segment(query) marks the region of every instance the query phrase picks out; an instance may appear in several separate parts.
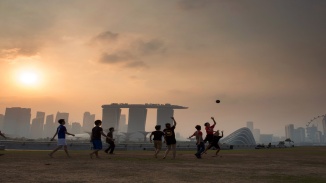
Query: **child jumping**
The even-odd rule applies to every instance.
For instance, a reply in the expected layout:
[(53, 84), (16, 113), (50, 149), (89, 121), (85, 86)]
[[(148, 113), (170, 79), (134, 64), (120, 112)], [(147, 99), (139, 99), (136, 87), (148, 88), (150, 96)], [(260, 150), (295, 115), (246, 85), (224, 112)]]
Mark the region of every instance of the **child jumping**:
[(171, 149), (172, 149), (173, 153), (173, 159), (175, 159), (176, 155), (176, 144), (175, 133), (174, 131), (177, 123), (176, 122), (174, 118), (175, 117), (171, 117), (172, 121), (173, 119), (174, 125), (173, 124), (172, 128), (170, 123), (166, 123), (165, 126), (167, 127), (163, 130), (164, 134), (165, 141), (168, 149), (167, 149), (163, 158), (164, 160)]
[(115, 143), (113, 137), (114, 128), (113, 127), (109, 128), (109, 132), (107, 134), (108, 137), (111, 137), (109, 138), (106, 138), (106, 142), (110, 145), (109, 146), (105, 151), (105, 154), (106, 152), (107, 154), (110, 149), (110, 153), (108, 154), (113, 154), (113, 152), (115, 148)]
[(216, 157), (218, 154), (220, 150), (219, 141), (223, 136), (223, 131), (220, 132), (222, 133), (221, 137), (218, 129), (214, 134), (213, 137), (213, 141), (207, 146), (205, 150), (202, 154), (206, 153), (206, 151), (212, 147), (215, 147), (217, 150), (215, 156), (212, 157)]
[(109, 139), (114, 140), (110, 137), (109, 137), (103, 133), (103, 129), (100, 127), (102, 123), (102, 121), (101, 120), (97, 120), (94, 122), (96, 126), (92, 129), (91, 138), (91, 142), (93, 143), (93, 147), (94, 151), (91, 153), (90, 154), (90, 158), (93, 158), (93, 154), (97, 155), (96, 156), (96, 158), (99, 158), (98, 153), (98, 151), (102, 150), (102, 146), (101, 135)]
[(198, 130), (196, 131), (195, 131), (193, 135), (192, 135), (188, 137), (190, 138), (194, 136), (196, 137), (197, 153), (194, 155), (199, 159), (201, 159), (201, 155), (205, 149), (205, 146), (204, 141), (202, 137), (201, 127), (200, 125), (196, 125), (195, 128)]
[(210, 124), (211, 123), (207, 122), (204, 124), (206, 132), (206, 136), (204, 140), (204, 144), (205, 143), (208, 141), (210, 144), (213, 139), (214, 128), (216, 124), (216, 122), (214, 118), (215, 117), (211, 117), (212, 121), (213, 120), (214, 123), (211, 127)]
[(65, 137), (66, 137), (66, 133), (68, 135), (76, 136), (74, 134), (68, 133), (66, 127), (64, 126), (65, 124), (65, 120), (63, 119), (59, 119), (58, 122), (60, 125), (58, 127), (56, 132), (53, 137), (50, 141), (53, 141), (56, 136), (57, 135), (58, 135), (58, 139), (57, 143), (58, 147), (55, 149), (49, 154), (48, 155), (52, 158), (53, 158), (53, 154), (57, 151), (63, 147), (64, 147), (64, 150), (67, 156), (70, 158), (70, 156), (67, 149), (67, 145)]
[(155, 127), (156, 131), (153, 131), (150, 136), (150, 141), (152, 144), (152, 136), (154, 136), (153, 141), (154, 139), (154, 146), (155, 150), (154, 157), (157, 158), (157, 155), (160, 151), (162, 147), (162, 137), (164, 137), (164, 134), (161, 130), (160, 132), (161, 126), (162, 125), (156, 125)]

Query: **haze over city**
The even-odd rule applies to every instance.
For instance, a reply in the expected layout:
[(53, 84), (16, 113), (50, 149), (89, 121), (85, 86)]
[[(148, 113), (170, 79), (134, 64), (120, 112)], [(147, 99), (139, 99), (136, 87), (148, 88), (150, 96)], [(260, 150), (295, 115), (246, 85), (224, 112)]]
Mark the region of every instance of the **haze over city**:
[[(194, 126), (209, 121), (211, 116), (215, 117), (218, 129), (224, 130), (228, 134), (246, 125), (246, 121), (253, 121), (255, 128), (260, 128), (262, 133), (284, 136), (284, 125), (291, 124), (304, 127), (311, 118), (326, 113), (325, 59), (326, 55), (326, 1), (260, 1), (256, 0), (240, 1), (187, 0), (169, 1), (148, 0), (138, 1), (109, 1), (105, 0), (83, 1), (20, 1), (0, 0), (0, 7), (0, 114), (4, 114), (7, 107), (23, 107), (32, 109), (32, 118), (36, 116), (36, 111), (43, 111), (47, 115), (59, 112), (70, 112), (69, 122), (82, 122), (84, 112), (89, 111), (99, 119), (103, 118), (101, 105), (115, 103), (143, 104), (148, 103), (167, 103), (189, 107), (189, 109), (175, 110), (174, 115), (178, 123), (177, 132), (186, 137), (194, 131)], [(148, 110), (146, 130), (153, 130), (156, 123), (156, 110)], [(128, 114), (127, 110), (123, 109), (122, 114)], [(220, 104), (214, 103), (217, 99), (221, 100)]]

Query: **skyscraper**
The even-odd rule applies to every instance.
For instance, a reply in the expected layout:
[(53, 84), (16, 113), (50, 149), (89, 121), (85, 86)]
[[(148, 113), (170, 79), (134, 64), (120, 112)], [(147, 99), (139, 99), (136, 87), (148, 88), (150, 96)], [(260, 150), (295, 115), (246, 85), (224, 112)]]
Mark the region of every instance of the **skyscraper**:
[(300, 143), (305, 142), (305, 129), (301, 127), (300, 127), (294, 130), (294, 137), (293, 141), (296, 143)]
[(117, 130), (117, 131), (122, 132), (127, 132), (127, 130), (128, 126), (126, 122), (126, 116), (127, 115), (123, 114), (120, 116), (119, 127)]
[(6, 131), (6, 134), (12, 135), (12, 137), (23, 137), (28, 138), (29, 136), (30, 126), (31, 114), (31, 110), (30, 108), (26, 108), (15, 107), (11, 108), (6, 108), (4, 120), (4, 131)]
[(54, 122), (54, 116), (52, 113), (51, 115), (47, 115), (46, 118), (46, 122), (44, 126), (44, 130), (43, 137), (45, 138), (49, 137), (49, 138), (53, 137), (54, 133), (55, 135), (56, 130), (56, 126)]
[(323, 135), (326, 136), (326, 115), (325, 115), (322, 121), (323, 131)]
[(253, 134), (253, 128), (254, 130), (253, 123), (252, 121), (248, 121), (247, 124), (247, 129), (248, 127)]
[(44, 112), (37, 112), (36, 118), (35, 118), (32, 120), (30, 137), (34, 139), (41, 138), (42, 138), (43, 134), (43, 130), (45, 114)]
[(2, 114), (0, 114), (0, 129), (3, 129), (4, 125), (4, 115)]
[(74, 134), (80, 134), (82, 129), (81, 124), (77, 122), (73, 122), (72, 125), (71, 133)]
[(286, 138), (290, 138), (292, 141), (294, 138), (294, 125), (292, 124), (288, 124), (290, 125), (286, 125), (285, 128), (285, 132)]
[(83, 132), (90, 132), (94, 126), (95, 116), (95, 114), (91, 114), (90, 112), (85, 112), (83, 116), (83, 128), (82, 126)]
[(253, 131), (253, 135), (256, 142), (256, 143), (260, 143), (260, 137), (261, 133), (260, 135), (260, 129), (254, 129)]

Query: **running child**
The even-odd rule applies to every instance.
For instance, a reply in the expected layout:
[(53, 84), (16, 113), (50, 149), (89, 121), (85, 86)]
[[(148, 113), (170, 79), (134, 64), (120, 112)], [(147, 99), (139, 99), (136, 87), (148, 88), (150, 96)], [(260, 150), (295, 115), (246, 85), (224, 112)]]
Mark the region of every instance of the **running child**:
[[(0, 136), (1, 136), (6, 139), (6, 137), (3, 133), (2, 134), (0, 130)], [(0, 156), (3, 156), (5, 154), (0, 154)]]
[(153, 131), (150, 136), (150, 141), (152, 144), (152, 136), (154, 136), (153, 141), (154, 139), (154, 146), (155, 150), (154, 157), (157, 158), (157, 155), (160, 151), (162, 147), (162, 137), (164, 137), (164, 134), (161, 130), (160, 132), (161, 126), (162, 125), (156, 125), (155, 127), (156, 131)]
[(220, 150), (219, 141), (223, 136), (223, 131), (220, 132), (222, 133), (221, 137), (218, 129), (214, 134), (213, 137), (213, 141), (207, 146), (205, 150), (202, 154), (206, 153), (206, 151), (212, 147), (215, 147), (217, 150), (215, 156), (212, 157), (216, 157), (218, 154)]
[(163, 130), (164, 134), (164, 138), (168, 149), (167, 149), (163, 158), (164, 160), (171, 149), (172, 149), (173, 155), (173, 159), (175, 159), (176, 155), (176, 144), (175, 133), (174, 131), (177, 124), (174, 118), (175, 117), (171, 117), (172, 121), (173, 119), (174, 125), (173, 124), (172, 128), (170, 123), (166, 123), (165, 126), (167, 127)]
[(53, 154), (57, 151), (63, 147), (64, 147), (64, 150), (67, 156), (70, 158), (70, 156), (67, 149), (66, 137), (66, 133), (68, 135), (76, 136), (74, 134), (68, 133), (66, 127), (64, 126), (65, 124), (65, 120), (63, 119), (59, 119), (58, 122), (60, 125), (58, 127), (56, 132), (53, 137), (50, 141), (53, 141), (56, 136), (57, 135), (58, 135), (58, 139), (57, 143), (58, 147), (55, 149), (49, 154), (48, 155), (52, 158), (53, 158)]
[(206, 136), (204, 140), (204, 142), (205, 144), (208, 140), (209, 144), (213, 139), (214, 128), (216, 124), (216, 122), (214, 118), (215, 117), (211, 117), (212, 121), (213, 120), (214, 123), (211, 127), (210, 124), (211, 123), (207, 122), (204, 124), (206, 132)]
[(201, 127), (200, 125), (196, 125), (195, 128), (198, 130), (196, 131), (195, 131), (193, 135), (189, 136), (189, 138), (193, 137), (194, 136), (196, 137), (197, 153), (194, 155), (199, 159), (201, 159), (201, 155), (205, 149), (205, 146), (204, 141), (202, 136), (203, 136), (202, 132), (201, 131)]
[(105, 154), (106, 152), (107, 154), (110, 149), (110, 153), (108, 154), (113, 154), (113, 152), (115, 148), (115, 143), (113, 137), (114, 128), (113, 127), (109, 128), (109, 132), (107, 134), (108, 137), (111, 137), (109, 138), (106, 138), (106, 142), (110, 145), (109, 146), (105, 151)]
[(93, 147), (94, 151), (91, 153), (90, 154), (90, 158), (93, 158), (93, 154), (97, 155), (96, 156), (96, 158), (99, 158), (98, 153), (98, 151), (102, 150), (102, 146), (101, 135), (109, 139), (114, 140), (111, 138), (104, 134), (103, 129), (99, 126), (101, 126), (102, 122), (101, 120), (97, 120), (94, 122), (96, 126), (92, 129), (91, 138), (91, 142), (93, 143)]

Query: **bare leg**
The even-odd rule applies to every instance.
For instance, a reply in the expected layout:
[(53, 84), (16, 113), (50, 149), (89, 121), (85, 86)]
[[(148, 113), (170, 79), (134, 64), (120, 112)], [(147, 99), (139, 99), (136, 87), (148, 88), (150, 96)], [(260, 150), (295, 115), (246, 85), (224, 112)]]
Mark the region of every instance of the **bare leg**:
[(59, 146), (55, 149), (49, 154), (48, 155), (52, 158), (53, 158), (53, 154), (64, 146), (61, 145)]
[(157, 156), (161, 149), (157, 148), (159, 149), (156, 149), (155, 154), (156, 159), (157, 157)]
[(91, 159), (92, 158), (94, 153), (98, 159), (98, 151), (100, 150), (96, 150), (91, 153), (90, 154)]
[(220, 149), (217, 149), (216, 153), (216, 157), (218, 153), (219, 153)]
[(64, 150), (67, 156), (70, 158), (70, 156), (67, 149), (67, 145), (65, 145), (64, 148)]
[(171, 145), (167, 145), (168, 149), (167, 149), (163, 158), (164, 159), (165, 159), (171, 149)]
[(176, 144), (172, 144), (171, 147), (172, 145), (173, 158), (174, 160), (176, 156)]

